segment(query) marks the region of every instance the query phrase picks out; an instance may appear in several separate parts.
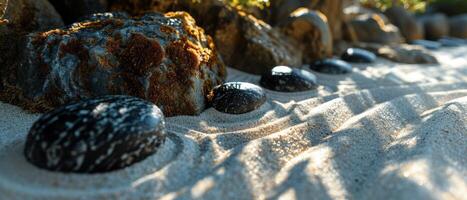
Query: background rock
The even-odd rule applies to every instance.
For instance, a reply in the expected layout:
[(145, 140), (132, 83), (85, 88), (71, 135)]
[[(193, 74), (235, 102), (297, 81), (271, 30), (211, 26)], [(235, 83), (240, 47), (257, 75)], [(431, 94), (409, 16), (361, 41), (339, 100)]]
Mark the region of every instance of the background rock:
[(78, 23), (67, 29), (33, 34), (29, 36), (22, 56), (23, 64), (9, 67), (6, 74), (12, 74), (17, 76), (1, 77), (4, 81), (4, 91), (0, 92), (0, 99), (23, 107), (33, 111), (45, 111), (74, 100), (91, 97), (114, 94), (122, 94), (136, 96), (151, 101), (160, 107), (167, 116), (186, 114), (192, 115), (200, 113), (205, 108), (205, 97), (212, 88), (222, 82), (225, 75), (225, 68), (217, 53), (211, 38), (205, 35), (203, 30), (195, 25), (193, 18), (184, 12), (177, 12), (164, 15), (156, 14), (146, 15), (142, 18), (128, 19), (111, 18), (106, 20)]
[(400, 6), (395, 6), (386, 10), (384, 14), (387, 16), (391, 23), (398, 27), (401, 33), (405, 38), (407, 41), (411, 41), (421, 39), (425, 38), (424, 37), (424, 33), (422, 25), (421, 25), (411, 13), (402, 7)]
[(290, 14), (290, 16), (279, 24), (279, 26), (284, 34), (294, 39), (297, 44), (301, 47), (303, 54), (303, 62), (308, 63), (325, 58), (331, 57), (332, 55), (333, 42), (331, 33), (329, 27), (327, 23), (327, 18), (323, 14), (318, 11), (312, 11), (306, 8), (300, 8)]
[(447, 17), (443, 14), (437, 13), (439, 14), (432, 14), (421, 16), (419, 19), (422, 24), (423, 24), (425, 35), (426, 38), (430, 40), (437, 40), (448, 35), (449, 33), (449, 23)]
[(384, 16), (376, 14), (365, 14), (357, 17), (349, 22), (349, 26), (354, 30), (358, 41), (364, 42), (368, 42), (385, 44), (389, 44), (400, 43), (404, 41), (400, 33), (398, 28), (391, 24), (387, 23), (387, 19), (384, 19)]
[(107, 0), (49, 0), (50, 2), (60, 14), (66, 24), (70, 24), (78, 21), (78, 19), (84, 16), (107, 11), (108, 4)]
[(290, 42), (285, 40), (286, 37), (278, 31), (274, 29), (264, 22), (242, 11), (227, 7), (223, 7), (219, 13), (217, 24), (212, 34), (215, 38), (216, 44), (224, 60), (228, 66), (236, 68), (246, 72), (257, 74), (261, 74), (268, 71), (278, 65), (282, 65), (297, 66), (301, 65), (302, 57), (300, 50), (292, 45)]
[(3, 0), (0, 4), (0, 19), (5, 21), (3, 25), (7, 27), (10, 30), (14, 30), (20, 32), (43, 31), (63, 26), (63, 22), (60, 16), (56, 11), (52, 5), (46, 0)]
[(452, 17), (449, 20), (450, 32), (450, 36), (461, 38), (467, 38), (467, 14), (462, 14), (464, 15), (460, 15)]

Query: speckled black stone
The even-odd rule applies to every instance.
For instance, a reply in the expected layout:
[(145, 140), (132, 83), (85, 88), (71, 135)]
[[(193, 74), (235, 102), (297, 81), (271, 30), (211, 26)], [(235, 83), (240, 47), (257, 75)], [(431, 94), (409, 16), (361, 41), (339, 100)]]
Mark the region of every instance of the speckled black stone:
[(348, 63), (342, 60), (336, 59), (326, 59), (324, 60), (318, 61), (310, 65), (310, 69), (321, 73), (332, 74), (336, 74), (334, 75), (340, 74), (344, 74), (351, 73), (352, 71), (352, 66)]
[(24, 152), (26, 159), (37, 167), (53, 171), (84, 173), (90, 173), (105, 172), (123, 168), (140, 161), (156, 152), (158, 148), (165, 140), (166, 135), (164, 117), (159, 108), (151, 103), (138, 98), (127, 96), (106, 96), (98, 98), (85, 100), (77, 103), (67, 105), (45, 114), (36, 121), (30, 130), (27, 138)]
[(309, 72), (304, 70), (289, 67), (285, 66), (276, 66), (269, 72), (262, 75), (260, 81), (260, 85), (265, 88), (276, 91), (285, 92), (297, 92), (311, 90), (317, 88), (317, 81), (316, 76)]
[(262, 88), (253, 84), (241, 82), (230, 82), (218, 86), (213, 89), (212, 100), (211, 105), (217, 110), (221, 112), (232, 114), (241, 114), (245, 113), (250, 112), (260, 107), (266, 100), (266, 96)]
[(361, 63), (371, 63), (375, 62), (376, 58), (376, 55), (373, 53), (369, 51), (363, 49), (355, 48), (349, 48), (342, 54), (341, 59), (348, 62)]
[(429, 49), (435, 50), (440, 48), (443, 45), (440, 43), (435, 41), (423, 40), (415, 40), (411, 42), (412, 44), (417, 45), (423, 46), (424, 48)]

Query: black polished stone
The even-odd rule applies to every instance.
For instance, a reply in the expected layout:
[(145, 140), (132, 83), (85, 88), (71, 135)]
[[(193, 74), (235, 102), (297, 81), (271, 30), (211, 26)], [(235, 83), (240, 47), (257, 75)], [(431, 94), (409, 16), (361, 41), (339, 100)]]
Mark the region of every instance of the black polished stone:
[(270, 72), (263, 74), (260, 80), (260, 85), (265, 88), (276, 91), (285, 92), (297, 92), (311, 90), (317, 88), (317, 81), (316, 76), (309, 72), (304, 70), (289, 67), (285, 66), (275, 66)]
[(447, 47), (456, 47), (464, 45), (467, 45), (467, 40), (463, 39), (449, 37), (445, 37), (438, 40), (438, 41), (442, 46)]
[(321, 73), (332, 74), (336, 74), (334, 75), (340, 74), (344, 74), (351, 73), (352, 71), (352, 66), (348, 63), (342, 60), (336, 59), (326, 59), (324, 60), (318, 61), (310, 65), (310, 69)]
[(218, 86), (213, 89), (211, 105), (217, 110), (221, 112), (232, 114), (241, 114), (245, 113), (250, 112), (258, 108), (266, 102), (266, 96), (262, 88), (253, 84), (249, 83), (241, 82), (230, 82)]
[(53, 171), (87, 173), (105, 172), (123, 168), (142, 160), (156, 152), (166, 138), (164, 116), (158, 107), (151, 103), (135, 97), (125, 96), (105, 96), (100, 98), (90, 99), (67, 105), (45, 114), (36, 121), (30, 130), (27, 138), (24, 152), (26, 159), (37, 167)]
[(342, 54), (341, 59), (348, 62), (361, 63), (370, 63), (375, 62), (376, 58), (376, 55), (373, 53), (369, 51), (363, 49), (355, 48), (349, 48)]
[(440, 48), (442, 46), (441, 43), (433, 41), (425, 40), (415, 40), (411, 42), (412, 44), (421, 46), (427, 49), (435, 50)]

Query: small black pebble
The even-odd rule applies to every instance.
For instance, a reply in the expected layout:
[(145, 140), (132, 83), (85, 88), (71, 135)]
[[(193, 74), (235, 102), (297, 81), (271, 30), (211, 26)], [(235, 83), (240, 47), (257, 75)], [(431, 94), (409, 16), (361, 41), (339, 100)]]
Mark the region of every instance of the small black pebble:
[(213, 89), (211, 105), (217, 110), (221, 112), (232, 114), (241, 114), (249, 112), (254, 110), (260, 107), (266, 100), (266, 96), (262, 88), (253, 84), (242, 82), (230, 82), (218, 86)]
[(87, 173), (105, 172), (123, 168), (131, 165), (142, 160), (156, 152), (158, 148), (165, 140), (166, 135), (164, 117), (160, 109), (155, 105), (139, 98), (127, 96), (105, 96), (98, 98), (85, 100), (77, 103), (67, 105), (45, 114), (32, 126), (27, 137), (24, 154), (28, 161), (38, 167), (53, 171)]
[(265, 88), (276, 91), (285, 92), (297, 92), (311, 90), (317, 88), (317, 83), (316, 76), (309, 72), (304, 70), (291, 68), (286, 66), (275, 66), (270, 72), (263, 74), (260, 81), (260, 85)]
[(460, 46), (465, 45), (467, 44), (467, 40), (457, 38), (445, 37), (438, 40), (438, 41), (442, 46), (447, 47), (456, 47)]
[(351, 73), (352, 71), (352, 66), (348, 63), (344, 61), (337, 59), (326, 59), (324, 60), (318, 61), (310, 65), (310, 69), (321, 73), (334, 74), (342, 74)]
[(371, 63), (375, 61), (376, 59), (376, 55), (373, 53), (369, 51), (363, 49), (355, 48), (349, 48), (342, 54), (341, 59), (348, 62), (361, 63)]
[(424, 48), (429, 49), (436, 50), (434, 49), (439, 49), (441, 47), (441, 43), (433, 41), (425, 40), (415, 40), (411, 42), (412, 44), (417, 45), (423, 46)]

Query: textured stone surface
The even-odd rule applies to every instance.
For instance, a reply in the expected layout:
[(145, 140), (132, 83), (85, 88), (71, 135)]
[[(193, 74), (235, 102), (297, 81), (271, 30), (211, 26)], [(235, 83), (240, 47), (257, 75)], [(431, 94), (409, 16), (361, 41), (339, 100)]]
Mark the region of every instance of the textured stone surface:
[(449, 32), (450, 36), (454, 37), (463, 38), (467, 39), (467, 14), (462, 14), (464, 15), (460, 15), (452, 17), (449, 20), (450, 31)]
[(213, 34), (220, 53), (227, 65), (250, 73), (259, 74), (265, 73), (275, 66), (282, 65), (297, 66), (301, 65), (302, 58), (300, 49), (295, 48), (292, 44), (285, 40), (286, 37), (262, 21), (255, 18), (241, 11), (225, 7), (219, 12), (218, 23)]
[(78, 21), (81, 17), (89, 15), (96, 13), (106, 12), (108, 4), (107, 0), (49, 0), (50, 2), (55, 8), (62, 17), (65, 23), (69, 24)]
[(421, 39), (425, 38), (424, 37), (424, 33), (422, 24), (418, 22), (416, 18), (408, 11), (402, 7), (400, 6), (395, 6), (386, 10), (384, 13), (387, 16), (391, 23), (398, 27), (401, 33), (405, 38), (407, 41), (411, 41)]
[(376, 59), (376, 55), (373, 53), (369, 51), (363, 49), (355, 48), (349, 48), (341, 55), (342, 60), (350, 62), (361, 63), (371, 63), (375, 61)]
[(318, 72), (328, 74), (336, 74), (336, 75), (340, 74), (344, 74), (351, 73), (352, 71), (352, 66), (348, 63), (342, 60), (336, 59), (327, 59), (319, 61), (318, 61), (314, 63), (310, 64), (310, 69), (311, 69)]
[(384, 18), (380, 15), (376, 14), (364, 14), (355, 18), (349, 22), (349, 24), (355, 32), (358, 41), (363, 42), (369, 42), (387, 44), (401, 43), (403, 40), (398, 28), (391, 24), (388, 24)]
[(311, 73), (307, 71), (295, 68), (291, 68), (286, 66), (277, 66), (267, 73), (262, 75), (260, 81), (260, 85), (265, 88), (276, 91), (285, 92), (298, 92), (310, 90), (317, 88), (317, 80), (316, 76)]
[(420, 22), (423, 24), (425, 34), (425, 38), (431, 40), (436, 40), (445, 37), (449, 34), (449, 22), (446, 16), (443, 14), (437, 13), (439, 14), (431, 14), (419, 17)]
[(203, 30), (195, 25), (193, 18), (183, 11), (164, 15), (158, 14), (146, 15), (141, 18), (127, 19), (112, 18), (98, 21), (91, 21), (75, 24), (68, 29), (45, 32), (30, 35), (22, 57), (24, 61), (20, 65), (10, 66), (5, 75), (1, 77), (5, 87), (0, 94), (0, 99), (23, 107), (33, 111), (46, 111), (63, 104), (77, 99), (113, 94), (122, 94), (136, 96), (151, 101), (160, 107), (167, 116), (186, 114), (192, 115), (200, 113), (204, 109), (206, 95), (213, 87), (221, 83), (225, 75), (225, 68), (217, 53), (211, 38), (205, 35)]
[(322, 13), (310, 10), (306, 8), (300, 8), (295, 11), (286, 19), (279, 23), (282, 32), (293, 39), (298, 44), (302, 51), (303, 55), (303, 63), (309, 63), (318, 60), (330, 57), (332, 56), (333, 41), (331, 33), (327, 22), (327, 18)]
[(210, 94), (211, 102), (212, 106), (217, 110), (221, 112), (232, 114), (241, 114), (245, 113), (250, 112), (258, 108), (266, 102), (266, 96), (262, 88), (253, 84), (249, 83), (241, 82), (230, 82), (220, 85), (213, 89), (211, 96)]
[(364, 43), (357, 43), (352, 45), (371, 51), (381, 57), (397, 62), (411, 64), (436, 64), (438, 63), (437, 59), (422, 47), (413, 45), (408, 45), (404, 44), (398, 45), (387, 45)]
[(94, 99), (90, 99), (62, 107), (43, 115), (33, 125), (27, 137), (24, 153), (28, 161), (40, 168), (47, 169), (53, 171), (89, 173), (104, 172), (120, 169), (140, 161), (156, 152), (158, 148), (165, 140), (166, 135), (164, 117), (159, 108), (153, 104), (138, 98), (126, 96), (107, 96)]

